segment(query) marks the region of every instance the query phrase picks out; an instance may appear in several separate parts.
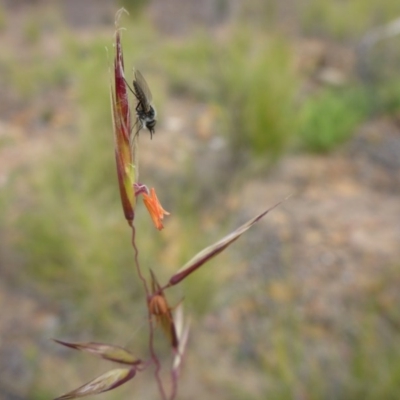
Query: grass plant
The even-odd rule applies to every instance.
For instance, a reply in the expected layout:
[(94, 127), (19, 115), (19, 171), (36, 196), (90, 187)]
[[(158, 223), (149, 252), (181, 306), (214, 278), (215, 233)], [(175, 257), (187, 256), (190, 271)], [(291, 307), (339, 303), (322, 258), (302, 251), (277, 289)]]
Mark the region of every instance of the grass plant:
[(365, 120), (369, 113), (370, 105), (363, 89), (326, 89), (314, 95), (304, 102), (300, 109), (299, 116), (299, 124), (298, 128), (300, 144), (309, 151), (319, 153), (328, 152), (335, 149), (341, 144), (350, 138), (361, 122)]

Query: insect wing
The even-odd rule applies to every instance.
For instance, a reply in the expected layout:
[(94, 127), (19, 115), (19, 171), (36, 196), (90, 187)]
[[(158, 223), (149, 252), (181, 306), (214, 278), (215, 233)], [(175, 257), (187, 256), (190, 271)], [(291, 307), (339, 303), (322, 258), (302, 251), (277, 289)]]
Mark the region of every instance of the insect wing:
[(135, 70), (135, 79), (134, 83), (137, 88), (141, 93), (137, 93), (138, 99), (142, 104), (141, 104), (146, 112), (148, 112), (150, 108), (150, 104), (152, 100), (152, 95), (146, 81), (145, 80), (143, 76), (140, 72), (139, 70)]

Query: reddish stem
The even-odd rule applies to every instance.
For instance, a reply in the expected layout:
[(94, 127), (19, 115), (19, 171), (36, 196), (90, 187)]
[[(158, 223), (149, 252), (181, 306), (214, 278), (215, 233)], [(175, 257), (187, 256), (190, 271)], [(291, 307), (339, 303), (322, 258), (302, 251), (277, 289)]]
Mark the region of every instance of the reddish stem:
[(176, 398), (178, 386), (178, 376), (177, 371), (173, 370), (171, 372), (172, 389), (171, 393), (170, 400), (174, 400)]
[(160, 374), (161, 370), (161, 364), (159, 359), (158, 358), (154, 348), (154, 328), (153, 323), (150, 312), (149, 313), (149, 350), (150, 348), (151, 357), (155, 365), (155, 371), (154, 375), (158, 385), (159, 390), (163, 400), (167, 400), (167, 398)]
[(167, 400), (167, 398), (160, 374), (161, 370), (161, 364), (159, 360), (155, 351), (154, 344), (154, 330), (152, 316), (149, 308), (149, 304), (148, 299), (150, 298), (150, 294), (147, 282), (143, 275), (140, 267), (138, 255), (139, 253), (135, 240), (135, 228), (132, 224), (132, 238), (131, 242), (134, 250), (135, 256), (135, 262), (137, 273), (141, 281), (146, 294), (146, 302), (148, 315), (149, 329), (149, 348), (152, 360), (155, 366), (155, 377), (162, 399), (163, 400)]
[(138, 256), (139, 252), (135, 241), (135, 235), (136, 231), (134, 225), (132, 225), (132, 237), (131, 242), (134, 250), (135, 256), (135, 264), (137, 272), (139, 278), (142, 282), (143, 287), (145, 291), (146, 297), (147, 299), (149, 296), (149, 291), (146, 279), (145, 278), (142, 273), (139, 262)]

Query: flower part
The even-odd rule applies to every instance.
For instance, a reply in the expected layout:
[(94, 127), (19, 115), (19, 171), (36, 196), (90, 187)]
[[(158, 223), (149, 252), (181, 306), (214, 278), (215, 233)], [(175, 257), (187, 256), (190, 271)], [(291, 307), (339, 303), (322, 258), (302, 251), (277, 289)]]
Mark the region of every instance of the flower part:
[(102, 393), (113, 389), (119, 386), (133, 378), (136, 373), (135, 367), (128, 369), (126, 368), (116, 369), (109, 371), (96, 378), (80, 387), (70, 392), (55, 399), (56, 400), (62, 400), (73, 399), (86, 396)]
[(112, 361), (123, 364), (134, 365), (138, 365), (142, 363), (142, 361), (134, 356), (128, 351), (120, 346), (110, 345), (102, 343), (92, 342), (67, 342), (55, 339), (54, 340), (55, 342), (64, 346), (74, 349), (88, 352), (97, 355), (106, 360)]
[(178, 349), (174, 357), (172, 370), (175, 375), (179, 375), (180, 368), (183, 360), (189, 335), (190, 326), (189, 322), (185, 322), (183, 314), (183, 307), (180, 303), (176, 309), (174, 317), (176, 329), (178, 340)]
[(176, 285), (201, 266), (221, 252), (240, 237), (244, 233), (252, 226), (272, 210), (286, 200), (286, 198), (261, 213), (244, 224), (217, 242), (209, 246), (198, 253), (190, 260), (176, 273), (171, 277), (167, 287)]
[(164, 226), (163, 227), (162, 221), (165, 215), (169, 215), (169, 213), (163, 209), (156, 195), (154, 188), (150, 189), (150, 195), (143, 193), (143, 200), (145, 205), (149, 212), (151, 217), (154, 224), (158, 230), (162, 230)]
[(164, 293), (156, 278), (156, 277), (152, 270), (150, 270), (151, 276), (152, 295), (150, 297), (148, 301), (148, 305), (150, 314), (154, 316), (156, 320), (161, 326), (163, 330), (171, 344), (174, 349), (178, 349), (178, 338), (176, 329), (171, 310), (172, 310), (168, 303)]
[(127, 86), (124, 74), (124, 68), (123, 55), (120, 38), (120, 33), (117, 29), (116, 36), (114, 67), (114, 92), (111, 84), (110, 90), (115, 148), (115, 154), (119, 187), (121, 200), (125, 217), (131, 227), (134, 217), (134, 212), (136, 201), (133, 185), (137, 181), (138, 175), (138, 168), (136, 164), (137, 138), (133, 137), (132, 133), (131, 115), (129, 107), (128, 94)]

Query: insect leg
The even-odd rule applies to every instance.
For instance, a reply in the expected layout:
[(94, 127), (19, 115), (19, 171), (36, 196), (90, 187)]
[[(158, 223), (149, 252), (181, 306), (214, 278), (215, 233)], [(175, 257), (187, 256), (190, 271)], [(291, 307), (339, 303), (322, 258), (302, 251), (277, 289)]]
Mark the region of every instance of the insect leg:
[(129, 84), (126, 80), (127, 79), (123, 78), (127, 86), (132, 93), (134, 95), (137, 100), (139, 100), (139, 99), (135, 91), (131, 88)]
[[(138, 117), (135, 122), (136, 123), (132, 126), (129, 139), (131, 150), (133, 155), (134, 147), (134, 142), (136, 137), (139, 133), (142, 128), (142, 124)], [(136, 126), (138, 126), (136, 130), (135, 134), (132, 134), (133, 131)]]

